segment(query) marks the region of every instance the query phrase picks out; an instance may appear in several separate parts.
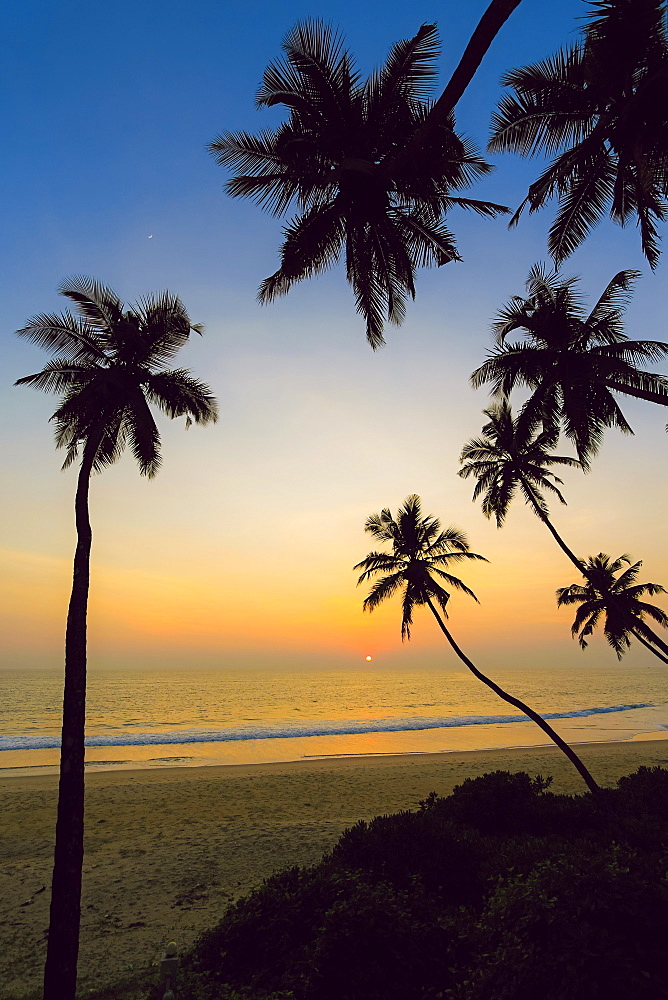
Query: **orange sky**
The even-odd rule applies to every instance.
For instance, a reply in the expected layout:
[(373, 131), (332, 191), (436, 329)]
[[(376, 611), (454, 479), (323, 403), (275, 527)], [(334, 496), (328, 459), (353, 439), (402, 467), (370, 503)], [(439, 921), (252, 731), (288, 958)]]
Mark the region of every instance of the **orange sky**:
[[(401, 647), (398, 604), (364, 616), (351, 567), (372, 547), (362, 525), (369, 513), (420, 493), (425, 511), (467, 530), (472, 547), (492, 561), (460, 569), (482, 604), (458, 597), (452, 601), (452, 628), (464, 647), (487, 665), (616, 663), (600, 638), (585, 655), (570, 638), (570, 613), (555, 608), (554, 589), (575, 581), (574, 571), (534, 516), (517, 501), (500, 533), (470, 501), (473, 484), (456, 476), (461, 445), (480, 431), (487, 394), (469, 389), (468, 377), (490, 347), (489, 321), (512, 294), (521, 294), (531, 265), (543, 259), (551, 211), (526, 219), (516, 228), (454, 212), (447, 222), (456, 233), (464, 262), (419, 275), (417, 298), (402, 329), (388, 328), (386, 348), (371, 352), (340, 269), (298, 287), (285, 299), (261, 309), (254, 300), (258, 281), (274, 269), (282, 224), (222, 194), (223, 173), (203, 152), (204, 143), (224, 127), (257, 130), (269, 121), (254, 109), (254, 89), (292, 20), (315, 11), (268, 9), (260, 40), (253, 8), (224, 13), (215, 58), (189, 62), (186, 79), (173, 72), (184, 29), (196, 34), (199, 47), (211, 44), (194, 21), (183, 22), (177, 4), (162, 21), (163, 44), (150, 54), (135, 52), (120, 13), (106, 11), (105, 31), (127, 63), (129, 79), (109, 71), (95, 77), (95, 93), (82, 93), (80, 65), (59, 67), (58, 86), (30, 79), (13, 95), (30, 135), (53, 132), (53, 165), (24, 155), (31, 143), (17, 141), (6, 160), (16, 197), (4, 262), (5, 383), (0, 389), (6, 416), (0, 435), (5, 484), (0, 605), (6, 640), (5, 665), (59, 666), (74, 544), (73, 506), (76, 472), (61, 473), (48, 422), (56, 400), (10, 383), (45, 364), (46, 354), (10, 335), (33, 313), (65, 308), (54, 290), (67, 274), (91, 274), (113, 286), (126, 302), (166, 286), (178, 293), (207, 333), (193, 339), (177, 361), (211, 384), (221, 402), (220, 423), (203, 429), (162, 421), (164, 468), (153, 482), (141, 480), (129, 455), (92, 483), (93, 562), (89, 649), (91, 664), (302, 662), (356, 664), (368, 654), (391, 663), (441, 663), (444, 642), (425, 612), (417, 618), (411, 647)], [(610, 431), (589, 475), (564, 472), (568, 508), (552, 508), (556, 525), (578, 555), (628, 552), (645, 560), (641, 579), (668, 583), (666, 412), (633, 400), (622, 403), (636, 438)], [(543, 56), (572, 37), (578, 2), (559, 5), (522, 4), (459, 109), (460, 127), (483, 147), (501, 71)], [(582, 276), (582, 294), (592, 303), (618, 269), (637, 268), (643, 272), (628, 313), (627, 332), (636, 337), (665, 337), (666, 263), (652, 275), (639, 251), (637, 233), (604, 223), (563, 269)], [(351, 10), (325, 3), (314, 12), (340, 23), (367, 69), (378, 63), (391, 43), (435, 16), (430, 6)], [(517, 206), (539, 167), (502, 156), (495, 174), (472, 194)], [(443, 60), (444, 75), (485, 5), (483, 1), (452, 10)], [(29, 59), (35, 37), (53, 51), (49, 31), (84, 31), (84, 26), (36, 18), (17, 49)], [(110, 109), (104, 132), (73, 143), (66, 127), (73, 100), (84, 129), (97, 129), (96, 101)], [(648, 655), (642, 650), (628, 656), (629, 665), (641, 664)]]

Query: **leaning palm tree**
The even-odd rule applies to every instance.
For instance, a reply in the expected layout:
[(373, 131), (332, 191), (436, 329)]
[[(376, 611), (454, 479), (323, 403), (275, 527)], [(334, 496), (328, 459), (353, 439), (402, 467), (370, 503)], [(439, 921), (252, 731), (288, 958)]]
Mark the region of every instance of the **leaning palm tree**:
[[(515, 296), (500, 310), (493, 325), (497, 344), (484, 363), (470, 376), (474, 388), (489, 383), (496, 396), (508, 396), (517, 385), (529, 388), (532, 394), (522, 411), (552, 431), (562, 424), (566, 434), (575, 444), (580, 461), (586, 466), (599, 447), (604, 429), (613, 426), (626, 433), (633, 433), (613, 394), (620, 393), (668, 406), (668, 377), (639, 369), (639, 362), (655, 362), (668, 355), (668, 342), (630, 340), (624, 332), (622, 318), (637, 271), (621, 271), (612, 279), (591, 311), (586, 309), (576, 289), (578, 278), (564, 278), (535, 264), (526, 282), (527, 297)], [(517, 330), (523, 338), (512, 342), (507, 339)]]
[(506, 73), (501, 82), (515, 93), (503, 98), (492, 121), (491, 151), (512, 151), (525, 156), (546, 155), (555, 157), (531, 188), (510, 224), (516, 223), (525, 205), (534, 213), (554, 197), (559, 198), (559, 211), (549, 233), (548, 247), (557, 265), (570, 255), (609, 209), (611, 218), (622, 226), (635, 219), (641, 232), (642, 249), (653, 269), (659, 261), (657, 223), (668, 216), (668, 34), (666, 28), (665, 0), (590, 0), (588, 20), (581, 41), (541, 62)]
[(449, 572), (448, 567), (453, 563), (469, 559), (486, 561), (482, 556), (471, 552), (465, 534), (453, 527), (442, 530), (438, 519), (430, 515), (422, 516), (420, 497), (411, 494), (406, 500), (394, 519), (389, 509), (370, 515), (364, 529), (375, 538), (391, 545), (392, 553), (373, 551), (353, 569), (362, 570), (358, 584), (379, 576), (363, 604), (364, 610), (372, 611), (386, 599), (402, 590), (402, 638), (409, 639), (415, 606), (428, 606), (448, 642), (458, 657), (474, 675), (501, 698), (529, 717), (561, 749), (578, 771), (592, 792), (598, 791), (599, 787), (579, 757), (540, 715), (520, 700), (509, 694), (479, 670), (460, 648), (445, 623), (450, 594), (443, 584), (460, 591), (477, 600), (474, 594), (460, 579)]
[[(463, 478), (475, 477), (477, 481), (472, 497), (473, 502), (482, 496), (482, 511), (487, 518), (494, 517), (499, 528), (503, 525), (511, 503), (518, 490), (548, 530), (566, 556), (585, 577), (589, 577), (587, 566), (568, 546), (550, 520), (549, 509), (542, 492), (547, 491), (565, 505), (566, 501), (559, 488), (563, 481), (548, 469), (551, 464), (581, 468), (581, 463), (572, 458), (555, 454), (550, 450), (556, 445), (557, 433), (544, 430), (539, 431), (524, 413), (514, 420), (509, 402), (503, 400), (484, 411), (490, 422), (483, 426), (481, 436), (472, 439), (464, 446), (460, 458), (464, 464), (458, 474)], [(667, 663), (668, 645), (647, 626), (637, 633), (635, 616), (627, 617), (626, 605), (611, 592), (610, 600), (616, 602), (614, 613), (619, 621), (626, 620), (626, 632), (632, 632), (658, 658)], [(591, 577), (590, 586), (595, 586), (595, 580)]]
[(92, 538), (88, 500), (91, 475), (114, 463), (128, 443), (143, 475), (154, 477), (160, 466), (160, 436), (148, 404), (154, 404), (169, 417), (185, 416), (187, 420), (203, 424), (217, 420), (216, 402), (209, 388), (182, 369), (167, 370), (163, 368), (189, 339), (191, 330), (202, 331), (191, 323), (182, 301), (167, 292), (144, 299), (126, 311), (113, 290), (91, 279), (79, 276), (63, 283), (59, 291), (74, 302), (77, 314), (38, 314), (16, 333), (56, 354), (40, 372), (20, 379), (15, 383), (63, 394), (54, 415), (56, 446), (67, 450), (63, 469), (80, 459), (75, 505), (77, 541), (65, 641), (65, 676), (59, 789), (49, 932), (44, 984), (44, 1000), (71, 1000), (75, 997), (83, 853), (84, 793), (84, 735), (85, 723), (87, 612), (90, 554)]
[(644, 594), (667, 593), (663, 586), (652, 583), (636, 584), (637, 576), (643, 562), (639, 561), (632, 565), (630, 557), (625, 554), (612, 561), (607, 554), (600, 553), (588, 559), (585, 568), (585, 585), (572, 584), (557, 590), (557, 606), (579, 605), (572, 628), (573, 637), (578, 637), (580, 646), (583, 650), (588, 646), (587, 639), (602, 619), (605, 637), (620, 659), (630, 646), (632, 635), (654, 653), (651, 643), (655, 641), (655, 634), (644, 620), (648, 616), (664, 628), (668, 627), (668, 616), (660, 608), (641, 600)]
[[(283, 43), (285, 58), (268, 65), (257, 100), (259, 106), (284, 105), (288, 110), (287, 122), (254, 136), (247, 133), (222, 133), (208, 147), (221, 165), (240, 172), (226, 184), (229, 195), (250, 198), (276, 216), (297, 209), (284, 231), (280, 268), (262, 283), (258, 296), (263, 303), (288, 292), (294, 283), (325, 271), (344, 256), (347, 280), (353, 288), (358, 312), (364, 317), (368, 341), (375, 349), (383, 343), (384, 322), (402, 322), (408, 296), (415, 297), (415, 273), (419, 266), (440, 265), (459, 259), (454, 238), (442, 220), (454, 205), (492, 217), (507, 210), (498, 204), (461, 197), (456, 193), (492, 169), (456, 131), (452, 111), (439, 110), (439, 125), (424, 132), (430, 115), (429, 98), (435, 81), (438, 40), (435, 24), (424, 24), (413, 38), (394, 45), (385, 64), (363, 83), (339, 35), (320, 22), (306, 21), (289, 32)], [(397, 157), (412, 142), (409, 157)]]

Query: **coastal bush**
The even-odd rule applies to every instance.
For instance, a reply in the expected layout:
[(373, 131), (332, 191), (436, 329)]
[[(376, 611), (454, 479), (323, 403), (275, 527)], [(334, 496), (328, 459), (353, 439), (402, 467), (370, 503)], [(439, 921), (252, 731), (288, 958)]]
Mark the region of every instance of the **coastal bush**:
[(597, 856), (562, 857), (540, 862), (530, 874), (500, 877), (473, 930), (466, 980), (444, 994), (453, 1000), (568, 1000), (651, 1000), (665, 994), (658, 984), (666, 986), (665, 955), (665, 928), (668, 924), (668, 895), (663, 887), (638, 865), (631, 853), (613, 847)]
[(500, 771), (463, 782), (449, 797), (428, 796), (417, 811), (378, 817), (350, 828), (318, 866), (282, 872), (228, 909), (220, 924), (202, 936), (185, 961), (180, 996), (185, 1000), (266, 1000), (289, 996), (299, 1000), (454, 1000), (604, 1000), (668, 996), (663, 930), (668, 924), (667, 852), (668, 838), (668, 772), (658, 768), (642, 768), (599, 795), (567, 796), (551, 794), (548, 779)]

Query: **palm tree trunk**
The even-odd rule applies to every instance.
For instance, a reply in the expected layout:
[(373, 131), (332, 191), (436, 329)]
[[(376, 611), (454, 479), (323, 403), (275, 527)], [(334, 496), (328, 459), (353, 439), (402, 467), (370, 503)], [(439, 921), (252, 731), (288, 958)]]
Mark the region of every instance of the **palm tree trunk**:
[(558, 533), (545, 513), (534, 498), (532, 489), (526, 481), (520, 475), (520, 479), (525, 490), (526, 495), (536, 514), (548, 529), (559, 546), (565, 554), (581, 573), (586, 578), (588, 574), (585, 565), (572, 551)]
[(79, 939), (81, 887), (84, 846), (84, 742), (85, 728), (87, 609), (89, 585), (89, 566), (92, 536), (88, 510), (89, 484), (93, 463), (102, 435), (102, 428), (86, 444), (79, 473), (75, 503), (77, 542), (74, 559), (73, 582), (68, 612), (65, 645), (65, 672), (59, 790), (51, 896), (49, 931), (44, 978), (44, 1000), (75, 1000)]
[[(642, 644), (650, 651), (664, 662), (668, 664), (668, 657), (664, 657), (656, 650), (653, 647), (639, 632), (634, 629), (633, 633), (636, 639)], [(650, 630), (654, 636), (654, 631), (650, 629)]]
[(665, 395), (648, 389), (633, 388), (610, 380), (606, 380), (602, 383), (609, 389), (631, 396), (661, 405), (668, 406), (668, 389)]
[[(559, 546), (587, 580), (591, 579), (584, 563), (573, 553), (558, 533), (545, 513), (541, 508), (535, 498), (534, 493), (529, 483), (520, 475), (518, 475), (526, 496), (538, 516), (548, 529)], [(648, 641), (641, 637), (633, 622), (628, 619), (629, 629), (635, 637), (639, 639), (646, 648), (664, 662), (668, 662), (665, 656), (661, 655)], [(643, 621), (643, 626), (652, 637), (651, 642), (668, 655), (668, 645)], [(617, 612), (625, 618), (623, 608), (618, 605), (613, 595), (609, 595), (610, 604), (616, 608)]]
[(450, 113), (456, 105), (468, 86), (492, 42), (503, 25), (522, 0), (492, 0), (471, 37), (459, 63), (441, 96), (434, 105), (424, 123), (398, 155), (382, 168), (383, 173), (393, 174), (406, 168), (429, 140), (429, 136), (445, 124)]
[(582, 761), (572, 749), (552, 728), (541, 716), (520, 700), (504, 691), (501, 687), (483, 674), (463, 652), (455, 641), (437, 610), (432, 601), (428, 599), (428, 604), (440, 628), (456, 654), (474, 675), (479, 680), (487, 686), (503, 700), (517, 708), (526, 715), (542, 729), (545, 733), (563, 752), (580, 774), (591, 792), (598, 793), (600, 788)]

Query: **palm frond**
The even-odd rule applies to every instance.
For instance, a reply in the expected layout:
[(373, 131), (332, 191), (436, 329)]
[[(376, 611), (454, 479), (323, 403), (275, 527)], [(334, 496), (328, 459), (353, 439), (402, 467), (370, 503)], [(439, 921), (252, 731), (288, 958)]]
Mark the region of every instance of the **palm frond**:
[(154, 477), (159, 470), (162, 463), (160, 452), (160, 436), (154, 420), (142, 391), (137, 389), (129, 399), (126, 412), (127, 434), (133, 455), (139, 467), (140, 473), (150, 478)]
[(393, 45), (385, 64), (370, 77), (365, 86), (370, 117), (388, 117), (405, 101), (426, 102), (431, 97), (438, 73), (437, 64), (440, 48), (437, 25), (424, 23), (413, 38), (401, 41)]
[(340, 208), (336, 201), (326, 206), (314, 208), (292, 221), (284, 231), (284, 241), (281, 251), (281, 268), (261, 284), (258, 294), (259, 301), (264, 304), (281, 295), (286, 294), (293, 283), (306, 277), (325, 271), (337, 261), (341, 251), (344, 238), (344, 227)]
[(105, 336), (107, 331), (121, 320), (122, 314), (122, 303), (117, 295), (111, 288), (92, 278), (79, 275), (64, 280), (59, 287), (59, 294), (67, 297), (76, 303), (81, 316), (91, 323)]
[(218, 418), (217, 402), (211, 390), (205, 383), (193, 378), (186, 369), (151, 373), (145, 380), (144, 385), (147, 398), (171, 418), (186, 416), (188, 420), (200, 424), (215, 423)]
[(106, 341), (100, 338), (98, 330), (89, 323), (74, 316), (68, 312), (60, 315), (52, 314), (39, 314), (31, 318), (25, 326), (16, 331), (16, 335), (26, 339), (47, 350), (56, 352), (68, 361), (103, 361), (105, 357)]

